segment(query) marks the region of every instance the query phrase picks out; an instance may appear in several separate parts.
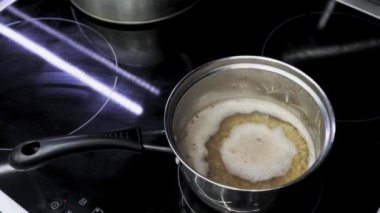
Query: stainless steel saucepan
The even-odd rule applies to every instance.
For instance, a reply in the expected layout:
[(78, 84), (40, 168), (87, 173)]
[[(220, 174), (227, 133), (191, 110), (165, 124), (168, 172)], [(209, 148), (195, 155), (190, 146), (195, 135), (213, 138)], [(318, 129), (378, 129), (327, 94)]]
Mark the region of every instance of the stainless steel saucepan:
[(137, 24), (143, 24), (155, 22), (172, 17), (185, 11), (200, 0), (70, 0), (81, 11), (97, 19), (113, 23), (134, 25)]
[[(318, 168), (328, 154), (333, 142), (335, 131), (335, 120), (333, 110), (327, 97), (318, 85), (301, 71), (292, 66), (270, 58), (251, 56), (237, 56), (214, 61), (197, 68), (182, 79), (171, 93), (166, 105), (164, 118), (165, 134), (170, 147), (159, 147), (144, 145), (144, 136), (138, 128), (77, 136), (67, 136), (34, 140), (22, 143), (15, 147), (10, 159), (10, 164), (17, 169), (29, 169), (40, 166), (48, 161), (60, 156), (76, 152), (107, 149), (129, 149), (142, 151), (146, 149), (169, 151), (175, 154), (185, 179), (195, 194), (209, 205), (219, 211), (238, 212), (245, 212), (258, 211), (269, 205), (276, 193), (289, 188), (294, 184), (300, 181)], [(231, 187), (211, 180), (197, 172), (185, 159), (179, 150), (177, 137), (189, 120), (201, 110), (214, 103), (235, 98), (257, 98), (271, 101), (285, 107), (299, 118), (307, 128), (314, 143), (316, 159), (312, 166), (300, 177), (293, 181), (277, 187), (261, 189), (247, 189)]]

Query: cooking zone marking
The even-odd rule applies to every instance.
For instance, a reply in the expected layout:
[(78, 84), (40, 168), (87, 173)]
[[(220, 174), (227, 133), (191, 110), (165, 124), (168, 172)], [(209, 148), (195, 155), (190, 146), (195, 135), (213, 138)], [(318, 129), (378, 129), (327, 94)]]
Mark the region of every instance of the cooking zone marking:
[[(148, 82), (119, 67), (107, 59), (92, 51), (86, 47), (76, 42), (70, 38), (40, 21), (31, 17), (25, 13), (10, 5), (6, 10), (17, 16), (30, 22), (39, 28), (48, 33), (65, 42), (72, 47), (76, 48), (79, 51), (91, 57), (119, 74), (123, 77), (129, 80), (139, 86), (143, 88), (156, 95), (160, 95), (160, 90), (156, 87)], [(80, 26), (83, 24), (76, 23)]]
[(140, 105), (121, 94), (113, 90), (101, 82), (95, 79), (90, 76), (84, 71), (76, 67), (40, 45), (31, 40), (26, 37), (2, 24), (0, 24), (0, 33), (9, 39), (15, 42), (26, 49), (40, 57), (42, 59), (61, 70), (74, 77), (80, 81), (86, 84), (94, 90), (103, 95), (110, 98), (114, 102), (118, 104), (129, 111), (137, 115), (141, 115), (143, 113), (143, 109)]

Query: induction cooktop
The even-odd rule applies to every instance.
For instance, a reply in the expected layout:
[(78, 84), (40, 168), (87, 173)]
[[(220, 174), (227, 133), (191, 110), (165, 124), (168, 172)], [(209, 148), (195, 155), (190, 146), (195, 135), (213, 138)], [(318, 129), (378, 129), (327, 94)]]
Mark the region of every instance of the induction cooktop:
[[(88, 212), (92, 213), (111, 212), (215, 212), (195, 196), (184, 181), (173, 155), (156, 152), (139, 153), (123, 151), (99, 151), (68, 155), (57, 159), (39, 168), (26, 171), (17, 171), (8, 164), (9, 154), (14, 146), (26, 140), (57, 135), (70, 135), (139, 126), (144, 130), (163, 130), (163, 116), (166, 100), (177, 82), (191, 70), (211, 60), (237, 55), (260, 55), (282, 60), (299, 68), (315, 80), (326, 93), (333, 105), (337, 120), (336, 138), (331, 152), (320, 168), (289, 195), (289, 199), (274, 202), (265, 212), (376, 212), (380, 206), (380, 198), (375, 196), (380, 190), (380, 177), (377, 171), (379, 163), (380, 145), (377, 130), (380, 126), (380, 107), (377, 100), (378, 86), (378, 56), (380, 52), (380, 22), (376, 19), (341, 5), (337, 6), (323, 28), (317, 28), (326, 2), (316, 1), (280, 1), (276, 0), (260, 1), (202, 1), (185, 13), (162, 22), (140, 26), (115, 25), (96, 20), (80, 12), (68, 1), (37, 0), (33, 1), (19, 1), (9, 5), (0, 14), (0, 212), (62, 212), (67, 213)], [(151, 142), (167, 146), (165, 140)], [(20, 42), (20, 37), (28, 39)]]

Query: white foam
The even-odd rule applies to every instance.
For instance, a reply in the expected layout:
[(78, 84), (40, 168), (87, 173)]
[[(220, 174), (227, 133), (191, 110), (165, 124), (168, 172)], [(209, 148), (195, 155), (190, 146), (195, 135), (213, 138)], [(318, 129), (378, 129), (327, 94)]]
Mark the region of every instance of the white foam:
[(297, 149), (293, 142), (290, 141), (283, 132), (281, 128), (275, 128), (271, 129), (263, 124), (244, 123), (233, 128), (228, 137), (224, 139), (220, 151), (223, 162), (227, 170), (232, 174), (246, 180), (253, 182), (266, 180), (285, 175), (291, 165), (293, 157), (297, 154)]
[(224, 119), (237, 113), (248, 114), (256, 111), (261, 113), (268, 114), (291, 124), (296, 128), (307, 143), (309, 154), (309, 167), (315, 162), (315, 155), (314, 146), (310, 135), (306, 128), (303, 124), (301, 120), (288, 110), (278, 105), (268, 101), (257, 99), (241, 99), (231, 99), (214, 104), (202, 110), (195, 116), (191, 119), (179, 136), (179, 142), (178, 147), (180, 151), (192, 168), (193, 168), (201, 174), (207, 177), (208, 169), (208, 164), (205, 159), (208, 153), (207, 149), (205, 145), (209, 138), (217, 132), (220, 124)]

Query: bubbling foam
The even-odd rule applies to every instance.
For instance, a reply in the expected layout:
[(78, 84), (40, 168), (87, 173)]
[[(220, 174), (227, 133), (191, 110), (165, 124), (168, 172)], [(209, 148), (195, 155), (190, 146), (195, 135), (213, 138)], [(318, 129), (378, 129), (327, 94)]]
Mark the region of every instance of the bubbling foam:
[(187, 163), (194, 169), (206, 177), (209, 170), (209, 167), (205, 157), (209, 154), (206, 147), (206, 142), (218, 131), (220, 123), (226, 118), (239, 113), (242, 114), (247, 114), (255, 112), (258, 112), (272, 116), (289, 123), (297, 129), (305, 141), (309, 152), (309, 167), (315, 162), (315, 149), (310, 135), (306, 128), (303, 124), (301, 120), (288, 110), (274, 103), (264, 100), (249, 98), (240, 98), (238, 99), (230, 99), (211, 105), (197, 113), (188, 123), (178, 138), (178, 147), (180, 152)]
[(231, 130), (229, 136), (223, 140), (220, 152), (223, 162), (227, 170), (232, 174), (249, 181), (254, 182), (267, 180), (275, 177), (279, 177), (285, 175), (291, 165), (293, 157), (297, 154), (297, 149), (293, 142), (288, 139), (280, 127), (271, 129), (267, 126), (263, 124), (245, 123), (236, 126)]

